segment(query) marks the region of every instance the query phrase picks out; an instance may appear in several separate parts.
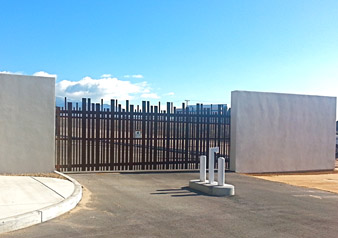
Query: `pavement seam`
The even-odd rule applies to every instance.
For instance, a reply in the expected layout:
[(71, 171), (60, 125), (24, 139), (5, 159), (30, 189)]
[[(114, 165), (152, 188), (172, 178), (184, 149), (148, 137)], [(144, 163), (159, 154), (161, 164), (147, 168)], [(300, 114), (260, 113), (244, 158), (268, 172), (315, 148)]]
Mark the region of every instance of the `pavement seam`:
[(31, 178), (43, 185), (54, 192), (58, 195), (64, 199), (66, 198), (60, 194), (56, 191), (45, 184), (37, 179), (31, 176), (29, 177)]
[(43, 212), (40, 208), (39, 210), (35, 210), (40, 214), (40, 223), (43, 223)]

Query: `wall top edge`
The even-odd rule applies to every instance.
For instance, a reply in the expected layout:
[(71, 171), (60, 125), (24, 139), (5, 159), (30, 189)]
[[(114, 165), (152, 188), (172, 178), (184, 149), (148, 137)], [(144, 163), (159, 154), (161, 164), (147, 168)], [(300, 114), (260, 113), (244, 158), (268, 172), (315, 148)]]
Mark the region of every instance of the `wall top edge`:
[(7, 77), (5, 76), (11, 77), (15, 76), (16, 77), (29, 78), (27, 77), (32, 78), (39, 78), (52, 79), (56, 80), (56, 77), (54, 76), (42, 76), (26, 75), (21, 74), (9, 73), (1, 73), (0, 71), (0, 76), (4, 76)]
[(285, 93), (273, 92), (264, 92), (254, 91), (238, 90), (233, 90), (235, 91), (231, 91), (231, 93), (242, 93), (259, 94), (266, 94), (277, 95), (294, 96), (301, 96), (312, 97), (316, 97), (331, 98), (336, 100), (337, 97), (333, 96), (314, 95), (304, 94)]

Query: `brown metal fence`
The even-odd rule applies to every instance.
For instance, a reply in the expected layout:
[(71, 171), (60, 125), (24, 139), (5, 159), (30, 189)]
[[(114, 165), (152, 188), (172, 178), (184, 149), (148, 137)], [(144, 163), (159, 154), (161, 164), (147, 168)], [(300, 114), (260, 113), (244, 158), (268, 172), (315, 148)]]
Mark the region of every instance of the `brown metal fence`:
[(199, 155), (208, 155), (209, 147), (216, 146), (220, 148), (219, 156), (226, 158), (226, 167), (229, 168), (230, 138), (230, 110), (225, 106), (217, 105), (217, 112), (211, 112), (210, 108), (205, 109), (202, 104), (197, 104), (195, 112), (191, 112), (182, 103), (182, 110), (177, 110), (167, 102), (167, 110), (159, 111), (160, 106), (151, 106), (149, 102), (142, 101), (142, 109), (126, 102), (126, 109), (122, 109), (121, 105), (115, 100), (111, 100), (110, 109), (104, 109), (102, 104), (93, 104), (90, 99), (82, 99), (82, 108), (69, 102), (65, 108), (56, 107), (56, 169), (60, 171), (109, 171), (132, 170), (168, 170), (199, 169)]

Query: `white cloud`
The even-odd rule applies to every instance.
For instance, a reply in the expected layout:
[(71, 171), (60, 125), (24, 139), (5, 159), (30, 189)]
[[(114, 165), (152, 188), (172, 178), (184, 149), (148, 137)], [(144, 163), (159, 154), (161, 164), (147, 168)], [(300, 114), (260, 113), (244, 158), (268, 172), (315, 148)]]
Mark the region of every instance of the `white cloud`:
[(13, 74), (22, 75), (22, 73), (21, 72), (17, 72), (5, 71), (0, 71), (0, 73), (5, 74)]
[(154, 99), (159, 99), (160, 97), (155, 93), (145, 93), (141, 95), (141, 98)]
[(72, 100), (81, 100), (81, 98), (90, 98), (94, 101), (98, 101), (102, 98), (105, 102), (109, 102), (111, 98), (112, 99), (125, 100), (129, 100), (143, 98), (160, 98), (156, 93), (152, 93), (150, 87), (146, 81), (137, 83), (133, 83), (129, 81), (119, 80), (118, 78), (106, 77), (102, 77), (98, 79), (94, 79), (88, 76), (78, 81), (72, 81), (64, 80), (56, 84), (56, 95), (60, 97), (66, 97)]
[(55, 77), (56, 79), (57, 75), (55, 74), (50, 74), (46, 72), (42, 71), (41, 71), (34, 73), (33, 76), (37, 76), (50, 77)]
[(125, 75), (122, 77), (127, 78), (144, 78), (144, 76), (140, 74), (136, 74), (138, 75)]
[(137, 74), (139, 75), (132, 75), (132, 78), (144, 78), (143, 75)]
[(168, 92), (170, 93), (166, 93), (165, 96), (172, 96), (176, 94), (173, 92)]
[(113, 76), (110, 74), (104, 74), (100, 76), (102, 77), (100, 78), (109, 78)]

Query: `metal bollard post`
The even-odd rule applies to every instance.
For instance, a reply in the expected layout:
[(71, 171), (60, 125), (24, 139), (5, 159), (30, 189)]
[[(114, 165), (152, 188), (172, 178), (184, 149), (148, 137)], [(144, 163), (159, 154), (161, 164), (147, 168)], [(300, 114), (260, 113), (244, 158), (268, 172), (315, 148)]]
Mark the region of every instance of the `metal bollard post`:
[(215, 158), (214, 154), (219, 152), (219, 147), (213, 147), (209, 148), (209, 183), (212, 184), (214, 183), (214, 162)]
[(224, 186), (225, 182), (225, 159), (223, 157), (219, 157), (221, 158), (218, 158), (218, 185), (220, 186)]
[(206, 157), (207, 156), (204, 155), (200, 156), (200, 180), (201, 182), (205, 182), (206, 180)]

